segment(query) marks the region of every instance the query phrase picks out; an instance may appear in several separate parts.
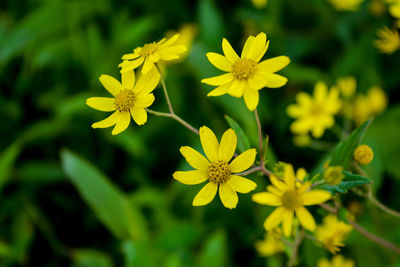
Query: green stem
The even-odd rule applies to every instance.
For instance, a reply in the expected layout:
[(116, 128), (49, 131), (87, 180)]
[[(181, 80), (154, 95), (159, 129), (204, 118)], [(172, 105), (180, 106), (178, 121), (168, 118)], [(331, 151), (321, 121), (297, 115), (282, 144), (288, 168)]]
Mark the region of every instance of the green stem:
[(196, 134), (199, 135), (199, 131), (192, 126), (188, 123), (178, 116), (176, 114), (172, 113), (159, 112), (148, 109), (146, 109), (147, 112), (153, 115), (162, 117), (166, 117), (171, 118), (178, 122), (191, 131)]
[(162, 86), (166, 99), (169, 109), (169, 110), (171, 114), (175, 114), (169, 97), (165, 82), (164, 78), (161, 72), (161, 70), (158, 64), (156, 64), (157, 69), (160, 74), (161, 78), (161, 82)]

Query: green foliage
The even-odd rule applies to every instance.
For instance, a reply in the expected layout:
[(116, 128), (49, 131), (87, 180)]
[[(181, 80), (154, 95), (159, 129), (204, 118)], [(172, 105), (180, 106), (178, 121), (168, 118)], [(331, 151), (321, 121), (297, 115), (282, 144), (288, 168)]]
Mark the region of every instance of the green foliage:
[(345, 171), (344, 174), (345, 176), (342, 181), (338, 184), (334, 186), (326, 184), (319, 187), (322, 189), (329, 191), (333, 193), (347, 193), (348, 190), (354, 187), (355, 187), (371, 183), (372, 182), (369, 178), (358, 175), (353, 174), (349, 172)]
[(237, 122), (230, 117), (226, 115), (225, 114), (225, 119), (226, 119), (229, 125), (235, 132), (238, 138), (237, 147), (238, 145), (238, 150), (241, 152), (243, 152), (250, 148), (250, 146), (248, 138), (242, 129)]

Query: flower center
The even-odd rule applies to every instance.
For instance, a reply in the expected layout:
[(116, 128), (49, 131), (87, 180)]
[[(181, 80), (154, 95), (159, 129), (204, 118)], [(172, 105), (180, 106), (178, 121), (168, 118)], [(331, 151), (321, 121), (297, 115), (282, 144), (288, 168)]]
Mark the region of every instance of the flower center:
[(145, 44), (142, 48), (140, 52), (141, 55), (144, 56), (148, 56), (152, 54), (157, 51), (158, 47), (158, 44), (156, 42), (152, 42), (154, 43)]
[(116, 110), (120, 112), (127, 111), (129, 111), (133, 106), (135, 98), (134, 93), (131, 91), (133, 90), (125, 89), (123, 90), (121, 90), (120, 93), (115, 96), (115, 101), (114, 103), (116, 107)]
[(302, 205), (301, 196), (296, 190), (289, 190), (291, 191), (286, 191), (282, 196), (282, 204), (285, 208), (290, 210), (294, 210)]
[(318, 116), (323, 112), (323, 108), (322, 106), (318, 104), (314, 104), (311, 108), (310, 112), (312, 116), (318, 117), (316, 116)]
[(235, 78), (235, 79), (242, 80), (246, 80), (250, 78), (254, 75), (256, 68), (256, 62), (253, 60), (246, 58), (242, 58), (238, 60), (233, 63), (232, 68), (232, 72)]
[(230, 176), (231, 174), (230, 168), (228, 163), (224, 161), (215, 161), (210, 164), (207, 171), (208, 177), (210, 181), (217, 184), (221, 184), (225, 183)]

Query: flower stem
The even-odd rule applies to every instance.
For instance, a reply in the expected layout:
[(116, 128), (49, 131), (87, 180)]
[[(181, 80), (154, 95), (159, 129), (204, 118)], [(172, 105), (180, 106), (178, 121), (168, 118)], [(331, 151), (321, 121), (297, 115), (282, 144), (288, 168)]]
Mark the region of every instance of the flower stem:
[(254, 112), (257, 125), (259, 140), (260, 161), (260, 165), (262, 173), (266, 175), (271, 175), (272, 173), (272, 172), (266, 169), (265, 166), (264, 156), (263, 145), (263, 137), (260, 120), (259, 117), (257, 110), (256, 108)]
[(161, 78), (161, 82), (162, 86), (166, 99), (169, 109), (170, 113), (173, 114), (174, 114), (174, 111), (170, 100), (166, 86), (165, 81), (160, 68), (158, 64), (156, 64), (157, 69), (160, 74)]
[(291, 267), (297, 265), (296, 263), (298, 254), (299, 247), (304, 238), (304, 229), (302, 228), (300, 232), (296, 235), (292, 248), (292, 253), (288, 263), (288, 267)]
[(147, 112), (153, 115), (162, 117), (166, 117), (171, 118), (175, 120), (194, 133), (198, 135), (199, 133), (197, 129), (196, 129), (188, 123), (178, 116), (176, 114), (172, 113), (159, 112), (148, 109), (146, 109)]

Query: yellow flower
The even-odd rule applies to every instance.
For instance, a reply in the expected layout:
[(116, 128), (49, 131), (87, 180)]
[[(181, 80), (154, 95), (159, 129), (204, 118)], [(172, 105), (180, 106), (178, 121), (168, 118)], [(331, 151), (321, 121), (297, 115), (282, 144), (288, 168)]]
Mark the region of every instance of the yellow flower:
[(336, 10), (341, 11), (357, 11), (364, 0), (328, 0), (335, 8)]
[(258, 9), (262, 9), (266, 7), (268, 2), (268, 0), (251, 0), (254, 7), (256, 7)]
[(285, 249), (284, 243), (282, 242), (281, 238), (282, 234), (282, 230), (279, 228), (274, 228), (266, 233), (263, 241), (257, 241), (255, 244), (256, 249), (260, 255), (260, 256), (267, 257), (284, 251)]
[(337, 82), (337, 87), (341, 93), (345, 98), (351, 98), (354, 94), (356, 90), (356, 84), (357, 86), (356, 80), (354, 77), (348, 76), (350, 77), (346, 77), (340, 78)]
[(133, 53), (125, 54), (122, 58), (123, 62), (118, 66), (121, 67), (121, 72), (123, 72), (135, 69), (143, 64), (142, 70), (142, 74), (145, 74), (155, 67), (154, 64), (160, 61), (168, 61), (173, 60), (179, 58), (179, 55), (185, 52), (188, 49), (182, 45), (175, 45), (175, 42), (179, 39), (179, 34), (176, 34), (169, 39), (164, 38), (158, 42), (154, 42), (146, 44), (142, 47), (139, 47), (133, 50)]
[(384, 92), (381, 87), (377, 86), (371, 87), (366, 96), (359, 94), (356, 98), (354, 104), (354, 119), (357, 124), (361, 124), (362, 123), (369, 118), (378, 114), (382, 112), (386, 108), (388, 100)]
[(331, 263), (329, 260), (325, 259), (321, 259), (318, 263), (318, 267), (353, 267), (355, 266), (353, 261), (351, 260), (343, 259), (345, 258), (341, 255), (338, 255), (333, 257)]
[[(195, 24), (191, 24), (187, 23), (187, 24), (182, 25), (178, 31), (179, 35), (179, 37), (175, 43), (174, 45), (178, 45), (186, 47), (187, 49), (184, 53), (180, 54), (179, 58), (169, 62), (180, 61), (187, 57), (191, 49), (193, 42), (194, 39), (197, 34), (197, 27)], [(169, 32), (165, 35), (170, 36), (177, 33)]]
[(325, 83), (320, 81), (315, 85), (313, 98), (308, 94), (304, 92), (298, 93), (296, 97), (298, 104), (288, 105), (287, 112), (289, 116), (297, 120), (291, 124), (291, 131), (295, 134), (304, 135), (311, 131), (313, 137), (320, 138), (326, 129), (332, 127), (334, 124), (334, 116), (340, 109), (341, 103), (338, 90), (333, 86), (329, 92)]
[(370, 163), (373, 159), (374, 154), (371, 148), (367, 145), (361, 145), (357, 147), (354, 152), (354, 159), (359, 163), (363, 165), (366, 165)]
[(387, 27), (383, 27), (383, 28), (378, 30), (377, 33), (379, 39), (376, 39), (374, 42), (375, 47), (377, 47), (382, 53), (391, 54), (393, 53), (400, 48), (400, 38), (399, 34), (397, 30), (391, 30)]
[(400, 19), (400, 0), (387, 0), (386, 2), (390, 5), (389, 8), (389, 13), (394, 17), (398, 19)]
[(332, 214), (324, 217), (322, 225), (318, 226), (315, 232), (315, 237), (322, 243), (325, 248), (333, 254), (336, 254), (341, 249), (338, 247), (343, 247), (344, 245), (343, 241), (350, 232), (352, 231), (353, 227), (337, 219), (336, 215)]
[(207, 53), (207, 57), (212, 64), (219, 69), (228, 73), (211, 78), (203, 79), (202, 82), (213, 86), (219, 86), (208, 94), (208, 96), (218, 96), (226, 94), (236, 97), (243, 97), (247, 107), (251, 111), (255, 110), (259, 101), (259, 95), (258, 91), (265, 87), (276, 88), (284, 86), (287, 82), (286, 78), (275, 73), (288, 65), (290, 61), (289, 57), (283, 56), (276, 57), (259, 62), (267, 51), (269, 44), (265, 33), (259, 33), (256, 37), (250, 35), (245, 44), (240, 58), (225, 38), (222, 40), (222, 48), (225, 56), (215, 53)]
[(276, 227), (282, 223), (284, 236), (291, 236), (294, 214), (296, 212), (296, 216), (299, 220), (301, 225), (309, 231), (314, 231), (316, 228), (315, 220), (311, 214), (304, 206), (320, 204), (330, 199), (332, 195), (328, 192), (323, 190), (309, 190), (311, 186), (311, 182), (305, 182), (299, 187), (297, 187), (293, 168), (285, 168), (285, 173), (283, 181), (278, 178), (273, 174), (269, 176), (272, 186), (267, 187), (268, 192), (263, 192), (257, 193), (252, 196), (253, 201), (259, 204), (277, 207), (268, 217), (264, 223), (264, 226), (267, 231)]
[(343, 167), (341, 166), (331, 166), (327, 168), (324, 173), (324, 180), (330, 185), (336, 185), (340, 183), (343, 179), (345, 176), (343, 173)]
[(312, 142), (312, 141), (311, 137), (307, 134), (300, 134), (302, 135), (297, 135), (293, 137), (293, 141), (296, 146), (301, 147), (305, 147), (309, 146)]
[(243, 193), (247, 193), (255, 189), (257, 185), (253, 181), (234, 174), (244, 171), (253, 165), (257, 153), (255, 149), (250, 149), (244, 152), (235, 158), (230, 162), (235, 152), (237, 143), (237, 137), (233, 129), (228, 129), (223, 135), (220, 144), (214, 134), (208, 127), (204, 126), (199, 129), (200, 138), (203, 150), (208, 159), (195, 150), (187, 146), (181, 147), (180, 151), (187, 161), (195, 170), (187, 171), (176, 171), (173, 175), (174, 178), (184, 184), (191, 185), (209, 181), (199, 192), (195, 197), (193, 201), (193, 206), (204, 206), (211, 202), (214, 198), (219, 188), (219, 196), (224, 206), (230, 209), (235, 208), (238, 202), (238, 197), (236, 192)]
[(149, 107), (154, 102), (155, 98), (152, 92), (159, 82), (160, 76), (156, 69), (140, 77), (135, 84), (135, 75), (133, 70), (122, 73), (122, 84), (114, 78), (108, 75), (101, 75), (99, 79), (102, 84), (113, 96), (112, 98), (106, 97), (92, 97), (87, 99), (86, 104), (91, 107), (98, 110), (107, 112), (114, 111), (114, 113), (107, 118), (101, 121), (92, 124), (92, 128), (107, 128), (115, 125), (112, 134), (117, 135), (126, 129), (129, 125), (131, 116), (138, 125), (143, 125), (147, 120), (147, 114), (145, 108)]

